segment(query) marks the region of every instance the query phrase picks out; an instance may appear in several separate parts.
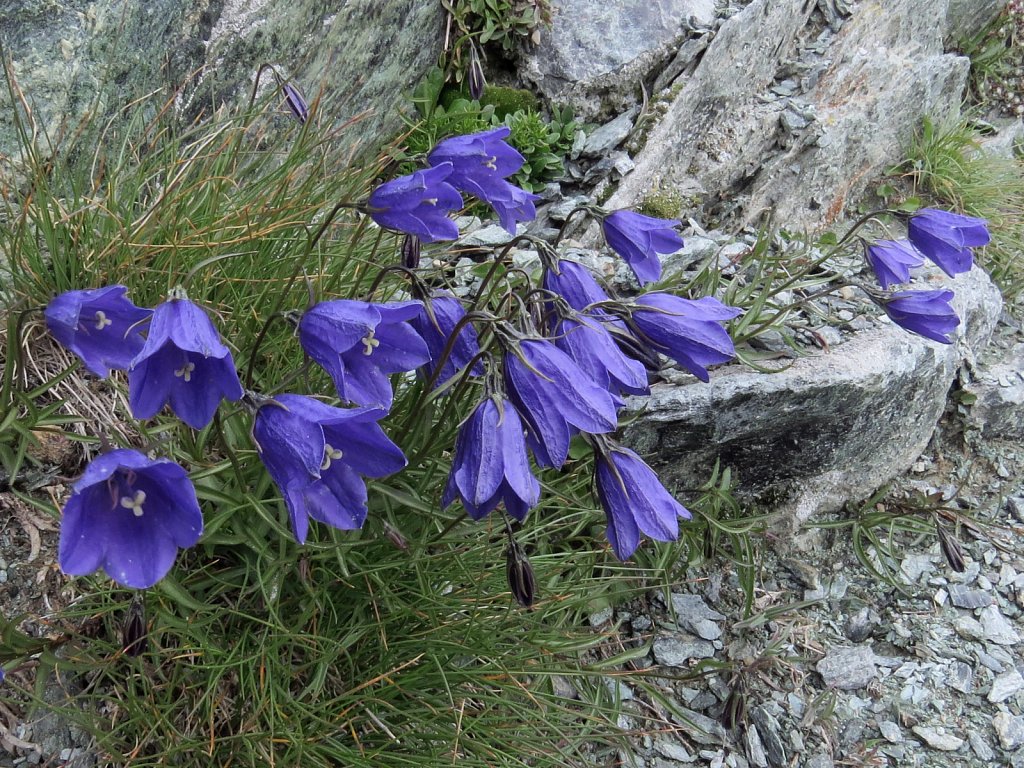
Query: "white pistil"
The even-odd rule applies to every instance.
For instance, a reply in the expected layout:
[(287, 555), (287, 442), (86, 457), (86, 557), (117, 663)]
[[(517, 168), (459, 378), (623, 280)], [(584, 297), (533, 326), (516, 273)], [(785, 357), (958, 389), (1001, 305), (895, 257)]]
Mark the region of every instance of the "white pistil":
[(497, 158), (496, 157), (490, 157), (487, 162), (482, 165), (488, 169), (496, 171), (497, 170), (496, 163)]
[(324, 458), (321, 467), (322, 472), (330, 468), (331, 462), (339, 460), (343, 457), (343, 453), (340, 449), (336, 449), (328, 443), (325, 443), (325, 447)]
[(189, 362), (174, 372), (175, 376), (183, 379), (186, 383), (190, 382), (192, 373), (195, 369), (195, 363)]
[(361, 340), (365, 347), (363, 354), (367, 356), (371, 355), (374, 349), (380, 345), (380, 341), (374, 337), (374, 330), (370, 329), (367, 335)]
[(436, 206), (438, 202), (438, 198), (427, 198), (422, 201), (425, 205)]
[(104, 311), (98, 309), (95, 314), (96, 325), (96, 329), (102, 331), (106, 327), (112, 324), (112, 320), (107, 317)]
[(143, 504), (146, 499), (146, 493), (142, 490), (137, 490), (132, 498), (125, 496), (120, 499), (120, 503), (123, 508), (130, 509), (136, 517), (140, 517), (144, 515)]

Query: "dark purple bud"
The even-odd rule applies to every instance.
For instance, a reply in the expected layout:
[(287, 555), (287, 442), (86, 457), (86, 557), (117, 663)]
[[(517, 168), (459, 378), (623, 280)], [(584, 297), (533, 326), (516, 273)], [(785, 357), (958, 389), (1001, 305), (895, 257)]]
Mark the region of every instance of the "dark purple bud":
[(510, 533), (508, 547), (506, 553), (506, 571), (508, 583), (512, 594), (515, 599), (521, 606), (529, 608), (534, 604), (536, 597), (536, 583), (531, 564), (519, 544), (514, 540)]
[(400, 531), (385, 520), (382, 520), (382, 525), (386, 538), (397, 548), (403, 551), (407, 551), (409, 547), (408, 541)]
[(140, 595), (135, 595), (126, 613), (122, 626), (122, 646), (125, 654), (132, 657), (136, 657), (147, 651), (148, 645), (147, 627), (143, 600)]
[(421, 248), (422, 242), (419, 237), (411, 234), (405, 234), (402, 242), (401, 249), (402, 265), (408, 269), (415, 269), (419, 266), (421, 255)]
[(309, 108), (307, 103), (301, 92), (295, 87), (289, 83), (283, 83), (282, 89), (286, 102), (289, 108), (300, 123), (305, 123), (309, 115)]
[(468, 69), (468, 85), (471, 98), (475, 100), (480, 100), (484, 93), (486, 82), (481, 62), (476, 49), (475, 45), (470, 45), (470, 49)]
[(935, 523), (941, 550), (949, 565), (952, 569), (958, 573), (964, 573), (966, 569), (963, 550), (957, 539), (944, 529), (936, 517)]

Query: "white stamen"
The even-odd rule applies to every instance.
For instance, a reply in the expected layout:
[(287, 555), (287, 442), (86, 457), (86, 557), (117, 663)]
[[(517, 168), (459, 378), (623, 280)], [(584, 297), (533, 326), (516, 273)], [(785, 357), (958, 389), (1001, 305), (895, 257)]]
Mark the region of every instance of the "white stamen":
[(363, 354), (367, 356), (371, 355), (374, 349), (380, 345), (380, 341), (374, 338), (374, 331), (371, 329), (365, 337), (361, 340), (365, 347)]
[(98, 309), (95, 314), (96, 324), (96, 329), (101, 330), (110, 325), (112, 325), (112, 320), (107, 317), (104, 311)]
[(423, 203), (427, 205), (436, 206), (438, 202), (438, 198), (427, 198), (422, 201)]
[(497, 170), (496, 163), (497, 157), (490, 157), (483, 165), (487, 168), (491, 170)]
[(190, 382), (192, 373), (195, 369), (195, 364), (191, 362), (187, 362), (182, 368), (177, 369), (174, 373), (176, 377), (182, 378), (186, 383)]
[(336, 449), (328, 443), (325, 443), (325, 452), (323, 462), (321, 466), (321, 471), (329, 469), (331, 462), (339, 460), (343, 457), (343, 453), (340, 449)]
[(146, 493), (142, 490), (137, 490), (132, 498), (125, 496), (120, 499), (120, 503), (123, 508), (131, 509), (136, 517), (140, 517), (144, 515), (143, 504), (146, 499)]

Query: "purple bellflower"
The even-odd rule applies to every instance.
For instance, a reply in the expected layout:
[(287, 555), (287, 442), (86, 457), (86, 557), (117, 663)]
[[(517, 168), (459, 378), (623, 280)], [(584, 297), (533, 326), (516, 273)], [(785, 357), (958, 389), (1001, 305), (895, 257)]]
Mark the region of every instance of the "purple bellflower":
[(892, 286), (910, 281), (910, 269), (923, 265), (924, 256), (908, 241), (880, 240), (866, 245), (865, 250), (865, 257), (875, 274), (882, 288), (887, 289)]
[[(556, 328), (555, 343), (557, 347), (568, 354), (592, 380), (617, 397), (622, 392), (638, 395), (649, 393), (647, 371), (642, 363), (624, 354), (611, 334), (599, 320), (582, 314), (563, 319)], [(618, 400), (616, 404), (621, 407), (622, 401)]]
[(515, 407), (507, 400), (489, 397), (480, 403), (460, 429), (456, 443), (452, 468), (442, 501), (445, 508), (457, 498), (461, 499), (468, 514), (475, 520), (481, 519), (503, 502), (508, 513), (520, 521), (524, 520), (530, 508), (538, 503), (540, 491), (539, 483), (530, 470), (523, 426)]
[(613, 432), (617, 426), (616, 399), (605, 389), (595, 382), (566, 354), (549, 341), (540, 339), (527, 339), (518, 343), (518, 352), (510, 350), (504, 357), (504, 373), (510, 398), (529, 426), (529, 440), (539, 464), (556, 468), (561, 467), (567, 459), (570, 440), (575, 429), (594, 434)]
[(880, 304), (892, 321), (906, 330), (944, 344), (952, 343), (951, 335), (961, 322), (950, 304), (954, 294), (949, 290), (925, 290), (921, 291), (906, 291), (894, 293), (880, 299)]
[[(451, 294), (442, 293), (435, 296), (429, 300), (434, 319), (425, 311), (415, 316), (410, 322), (412, 326), (425, 342), (429, 351), (430, 361), (425, 366), (425, 372), (428, 378), (432, 376), (456, 327), (466, 314), (461, 301)], [(436, 382), (437, 387), (446, 382), (469, 364), (480, 351), (477, 333), (471, 322), (463, 325), (437, 375)], [(472, 367), (472, 374), (478, 376), (484, 373), (482, 364), (478, 361)]]
[(425, 243), (457, 239), (459, 235), (458, 227), (448, 216), (449, 211), (461, 209), (463, 202), (461, 196), (448, 180), (454, 171), (451, 163), (442, 163), (433, 167), (402, 176), (380, 185), (371, 193), (368, 203), (368, 213), (380, 226), (416, 236)]
[(282, 394), (261, 404), (257, 411), (253, 431), (260, 457), (284, 497), (295, 536), (299, 543), (306, 543), (310, 518), (343, 530), (361, 528), (367, 516), (367, 491), (363, 477), (383, 478), (402, 469), (407, 462), (401, 451), (385, 434), (377, 422), (385, 413), (382, 409), (365, 407), (349, 409), (333, 407), (307, 396), (292, 394)]
[(625, 561), (637, 548), (641, 533), (660, 541), (669, 541), (678, 538), (678, 518), (691, 519), (691, 514), (668, 493), (654, 471), (633, 451), (616, 444), (596, 453), (596, 486), (599, 499), (606, 513), (608, 523), (607, 536), (617, 557)]
[(973, 265), (973, 254), (969, 248), (986, 245), (990, 240), (987, 222), (983, 219), (960, 215), (937, 209), (922, 209), (911, 216), (907, 224), (909, 239), (918, 250), (951, 277), (969, 271)]
[(133, 415), (140, 419), (152, 418), (168, 402), (176, 415), (195, 430), (209, 425), (222, 397), (234, 402), (242, 397), (242, 390), (230, 351), (222, 342), (212, 322), (203, 310), (179, 292), (172, 292), (171, 298), (155, 308), (145, 344), (129, 368), (129, 401)]
[(414, 370), (430, 362), (431, 354), (427, 344), (409, 322), (424, 311), (420, 301), (409, 301), (377, 304), (354, 300), (334, 300), (319, 303), (304, 313), (298, 325), (299, 340), (305, 352), (328, 372), (341, 399), (360, 405), (374, 406), (390, 409), (393, 397), (389, 374)]
[(530, 220), (536, 216), (534, 203), (540, 198), (504, 180), (518, 171), (524, 163), (524, 157), (504, 141), (511, 134), (508, 125), (482, 132), (454, 137), (439, 142), (428, 157), (428, 163), (433, 166), (450, 162), (454, 169), (447, 181), (461, 191), (474, 196), (492, 206), (497, 213), (503, 227), (511, 234), (516, 233), (516, 222)]
[(77, 355), (89, 371), (102, 378), (108, 377), (111, 370), (127, 370), (133, 360), (142, 349), (145, 341), (139, 326), (153, 311), (135, 306), (125, 295), (127, 288), (121, 284), (97, 289), (67, 291), (54, 298), (45, 309), (44, 316), (49, 331), (60, 344)]
[(662, 292), (655, 292), (637, 297), (632, 317), (633, 322), (653, 348), (670, 358), (705, 382), (709, 381), (708, 366), (728, 361), (736, 355), (733, 342), (720, 323), (741, 314), (741, 310), (723, 304), (713, 297), (690, 300)]
[(562, 297), (570, 307), (579, 312), (586, 312), (600, 317), (604, 310), (590, 306), (609, 301), (609, 297), (588, 269), (576, 262), (567, 260), (560, 260), (557, 264), (558, 273), (551, 269), (545, 269), (543, 276), (543, 288)]
[(683, 239), (675, 228), (681, 226), (681, 221), (654, 218), (628, 210), (619, 210), (606, 215), (602, 222), (602, 230), (608, 246), (627, 262), (641, 285), (658, 280), (661, 275), (661, 264), (657, 254), (674, 253), (683, 247)]
[(64, 508), (60, 532), (58, 559), (62, 570), (69, 575), (86, 575), (102, 567), (110, 577), (123, 586), (139, 589), (148, 588), (165, 576), (174, 562), (178, 549), (194, 546), (202, 534), (203, 520), (195, 491), (184, 468), (167, 459), (150, 459), (135, 450), (119, 449), (97, 456), (86, 468), (82, 476), (73, 486), (73, 493)]

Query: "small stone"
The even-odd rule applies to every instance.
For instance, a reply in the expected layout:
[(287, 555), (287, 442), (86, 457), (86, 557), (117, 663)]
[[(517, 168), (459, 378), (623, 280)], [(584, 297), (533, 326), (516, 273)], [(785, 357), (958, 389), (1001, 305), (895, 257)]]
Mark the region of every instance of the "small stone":
[(672, 717), (692, 739), (700, 744), (711, 745), (717, 745), (723, 743), (726, 736), (725, 730), (719, 722), (699, 712), (679, 707), (675, 709), (679, 716)]
[(460, 242), (461, 245), (470, 246), (493, 247), (508, 244), (516, 235), (511, 235), (502, 227), (498, 225), (491, 225), (479, 229), (464, 237)]
[(961, 585), (951, 584), (948, 589), (950, 599), (953, 605), (959, 608), (970, 609), (975, 609), (991, 605), (993, 602), (993, 596), (986, 591), (969, 589)]
[(913, 726), (912, 731), (926, 743), (930, 747), (942, 751), (956, 751), (964, 744), (964, 740), (946, 732), (941, 728), (933, 728), (925, 726)]
[(595, 628), (600, 626), (611, 620), (613, 615), (613, 610), (611, 606), (607, 606), (590, 614), (588, 620), (590, 625)]
[(558, 675), (554, 675), (551, 679), (552, 688), (554, 695), (562, 699), (573, 700), (579, 698), (579, 692), (571, 682), (565, 677)]
[[(681, 745), (675, 742), (666, 740), (659, 740), (654, 743), (654, 750), (667, 759), (679, 762), (688, 763), (695, 761), (695, 756), (691, 754)], [(623, 764), (628, 766), (628, 763)]]
[(1024, 522), (1024, 496), (1012, 496), (1007, 498), (1006, 505), (1011, 514), (1020, 522)]
[(893, 721), (884, 720), (878, 722), (878, 728), (884, 738), (891, 743), (897, 744), (904, 742), (904, 737), (899, 726)]
[(693, 659), (704, 658), (713, 658), (715, 649), (711, 642), (697, 638), (661, 637), (654, 641), (653, 649), (654, 655), (659, 664), (672, 667), (682, 667), (689, 666), (689, 662)]
[(1003, 748), (1009, 750), (1014, 750), (1024, 744), (1024, 716), (1014, 716), (1002, 711), (996, 714), (992, 721), (993, 726)]
[(994, 680), (987, 698), (990, 703), (999, 703), (1004, 701), (1014, 695), (1024, 687), (1024, 679), (1015, 667), (997, 676)]
[(758, 706), (751, 711), (751, 718), (758, 728), (763, 746), (770, 764), (779, 768), (788, 764), (786, 752), (781, 736), (782, 728), (777, 718), (769, 712), (765, 706)]
[(845, 631), (846, 637), (853, 642), (859, 643), (866, 639), (871, 633), (876, 625), (867, 606), (862, 608), (850, 617), (846, 624)]
[(756, 725), (750, 722), (744, 732), (746, 747), (746, 753), (749, 758), (751, 763), (758, 768), (768, 768), (768, 760), (763, 747)]
[(968, 616), (960, 616), (954, 622), (954, 630), (962, 637), (969, 640), (983, 640), (985, 636), (985, 630), (981, 623), (972, 617)]
[(819, 753), (809, 757), (805, 764), (805, 768), (834, 768), (834, 763), (831, 757), (827, 754), (823, 753)]
[(817, 663), (816, 669), (822, 676), (826, 685), (843, 690), (856, 690), (867, 686), (877, 675), (877, 657), (869, 646), (838, 646), (831, 649), (824, 658)]
[(968, 740), (972, 749), (981, 761), (989, 764), (994, 758), (994, 752), (982, 736), (976, 730), (968, 730), (967, 733)]
[(634, 698), (634, 694), (631, 688), (626, 684), (617, 678), (605, 677), (603, 681), (606, 688), (614, 700), (621, 701), (629, 701)]
[(572, 211), (581, 205), (589, 202), (589, 198), (584, 195), (578, 195), (576, 196), (568, 197), (553, 205), (548, 211), (548, 215), (553, 221), (564, 222)]
[(924, 575), (934, 571), (934, 566), (931, 560), (931, 555), (917, 553), (909, 555), (902, 560), (900, 569), (908, 581), (908, 583), (915, 583)]
[(632, 130), (635, 111), (631, 110), (598, 128), (588, 135), (582, 149), (582, 154), (589, 156), (602, 156), (622, 143)]
[(1015, 645), (1020, 641), (1020, 637), (1008, 620), (1002, 614), (996, 606), (991, 605), (981, 610), (980, 620), (984, 629), (984, 637), (987, 641), (1002, 645)]
[(970, 693), (972, 688), (974, 672), (971, 666), (964, 662), (958, 661), (953, 663), (950, 670), (951, 674), (948, 678), (949, 686), (963, 693)]

